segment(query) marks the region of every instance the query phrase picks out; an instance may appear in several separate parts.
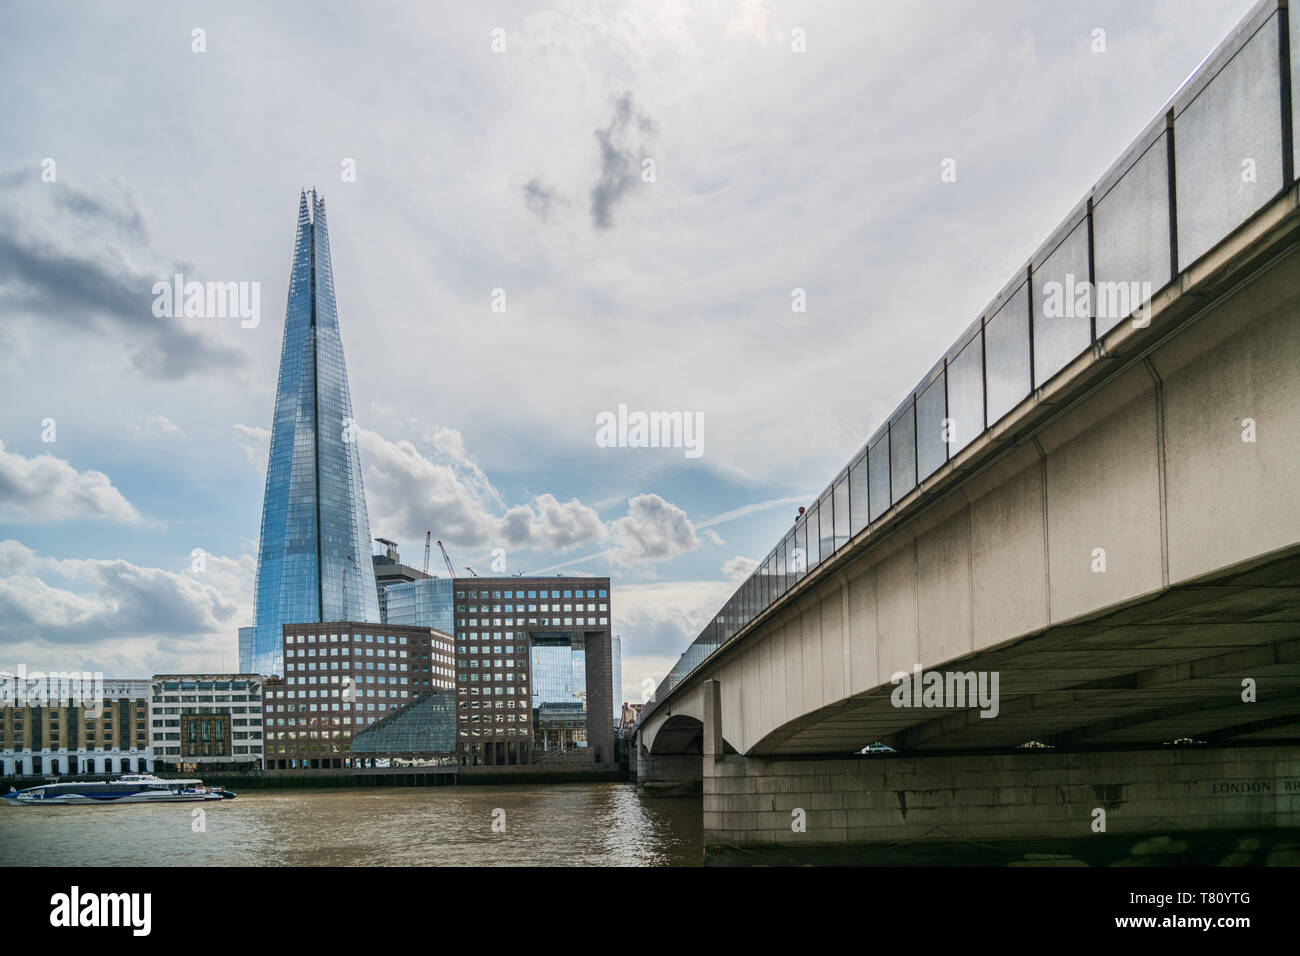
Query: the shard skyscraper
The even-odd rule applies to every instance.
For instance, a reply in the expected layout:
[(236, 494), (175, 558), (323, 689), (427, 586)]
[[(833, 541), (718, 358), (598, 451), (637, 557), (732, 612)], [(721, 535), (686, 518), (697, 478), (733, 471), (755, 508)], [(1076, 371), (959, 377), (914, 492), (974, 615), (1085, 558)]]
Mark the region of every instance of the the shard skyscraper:
[(283, 674), (281, 625), (322, 621), (380, 622), (359, 454), (335, 299), (324, 199), (314, 191), (302, 194), (290, 280), (262, 518), (255, 595), (254, 625), (239, 631), (240, 668), (244, 673)]

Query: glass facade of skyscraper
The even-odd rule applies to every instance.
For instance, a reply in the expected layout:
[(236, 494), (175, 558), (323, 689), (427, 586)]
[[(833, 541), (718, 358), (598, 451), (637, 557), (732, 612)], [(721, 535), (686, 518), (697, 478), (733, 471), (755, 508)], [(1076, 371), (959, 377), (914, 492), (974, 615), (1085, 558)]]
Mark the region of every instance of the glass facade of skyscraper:
[(346, 620), (376, 623), (380, 620), (356, 433), (336, 308), (324, 200), (313, 191), (310, 206), (305, 192), (301, 200), (289, 290), (263, 510), (251, 641), (241, 639), (241, 671), (263, 674), (282, 674), (281, 629), (284, 624)]
[(391, 584), (386, 588), (388, 624), (433, 628), (448, 633), (454, 633), (453, 590), (453, 578), (429, 578), (416, 581)]

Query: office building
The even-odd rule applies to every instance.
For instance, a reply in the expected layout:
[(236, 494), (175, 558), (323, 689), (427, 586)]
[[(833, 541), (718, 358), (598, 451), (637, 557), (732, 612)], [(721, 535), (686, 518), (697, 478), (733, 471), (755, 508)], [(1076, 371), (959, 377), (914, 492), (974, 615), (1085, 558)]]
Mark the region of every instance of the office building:
[(261, 768), (263, 759), (262, 677), (255, 674), (166, 674), (154, 676), (151, 683), (150, 738), (156, 771), (197, 772), (221, 770), (243, 771)]
[(609, 578), (544, 577), (454, 578), (458, 730), (458, 756), (464, 765), (508, 765), (530, 763), (552, 754), (571, 753), (591, 762), (613, 761), (612, 683)]
[(105, 679), (89, 674), (4, 674), (0, 674), (0, 776), (42, 775), (47, 776), (141, 772), (153, 769), (148, 729), (150, 681), (134, 679)]
[(240, 630), (240, 671), (270, 675), (282, 673), (282, 627), (287, 624), (327, 621), (379, 622), (380, 614), (357, 440), (335, 299), (324, 198), (314, 192), (302, 194), (292, 263), (262, 515), (252, 628)]
[(263, 694), (266, 769), (278, 770), (327, 769), (353, 766), (350, 750), (353, 735), (406, 704), (435, 690), (454, 690), (455, 684), (453, 636), (430, 629), (363, 622), (335, 622), (283, 625), (284, 677), (266, 681)]

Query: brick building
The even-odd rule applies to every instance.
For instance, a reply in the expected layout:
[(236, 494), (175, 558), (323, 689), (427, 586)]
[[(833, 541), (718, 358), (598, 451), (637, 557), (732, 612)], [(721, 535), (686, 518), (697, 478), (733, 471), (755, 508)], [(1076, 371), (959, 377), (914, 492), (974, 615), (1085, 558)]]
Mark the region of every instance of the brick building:
[(592, 762), (613, 762), (611, 623), (609, 578), (541, 577), (456, 578), (454, 582), (458, 727), (458, 755), (463, 765), (509, 765), (531, 763), (555, 753), (570, 753)]
[(267, 769), (319, 769), (351, 767), (350, 745), (353, 734), (428, 692), (455, 687), (453, 638), (435, 629), (356, 622), (283, 624), (284, 676), (266, 680), (262, 699)]

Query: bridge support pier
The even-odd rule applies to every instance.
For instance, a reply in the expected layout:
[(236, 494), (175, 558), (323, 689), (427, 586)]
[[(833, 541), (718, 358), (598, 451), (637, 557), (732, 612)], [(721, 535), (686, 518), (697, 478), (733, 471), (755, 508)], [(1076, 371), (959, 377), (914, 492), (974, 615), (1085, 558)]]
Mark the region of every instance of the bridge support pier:
[(666, 796), (700, 796), (703, 789), (703, 757), (699, 754), (652, 755), (640, 752), (637, 757), (635, 782), (642, 792), (649, 795)]
[(890, 755), (824, 759), (705, 756), (703, 795), (705, 853), (708, 864), (1006, 864), (1106, 865), (1124, 862), (1154, 864), (1300, 864), (1300, 745), (1221, 748), (1201, 746), (1081, 753), (1034, 751), (998, 754), (917, 756)]

